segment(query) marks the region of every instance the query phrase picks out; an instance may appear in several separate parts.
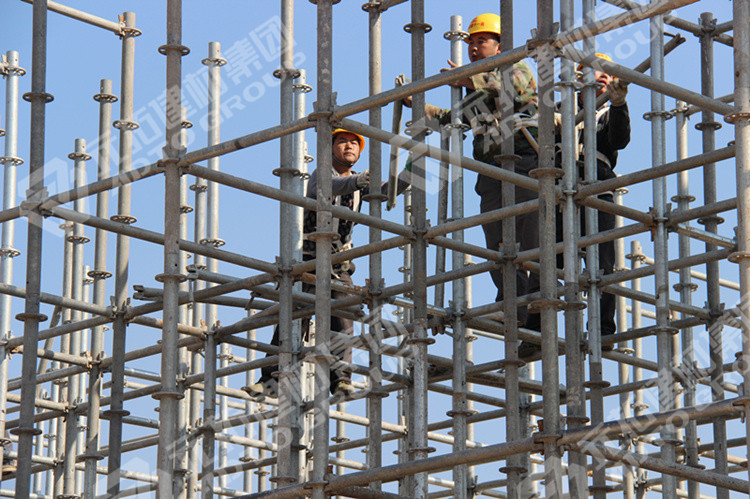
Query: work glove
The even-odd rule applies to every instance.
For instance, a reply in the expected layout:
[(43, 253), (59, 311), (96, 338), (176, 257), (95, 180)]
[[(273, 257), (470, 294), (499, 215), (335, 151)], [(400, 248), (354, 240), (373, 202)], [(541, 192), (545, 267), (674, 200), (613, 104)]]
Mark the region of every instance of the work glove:
[(357, 183), (356, 181), (357, 188), (361, 189), (367, 187), (369, 184), (369, 169), (357, 174)]
[(610, 101), (612, 106), (623, 106), (626, 102), (626, 98), (628, 90), (628, 86), (627, 83), (618, 78), (614, 78), (612, 82), (608, 85), (607, 89), (609, 96)]

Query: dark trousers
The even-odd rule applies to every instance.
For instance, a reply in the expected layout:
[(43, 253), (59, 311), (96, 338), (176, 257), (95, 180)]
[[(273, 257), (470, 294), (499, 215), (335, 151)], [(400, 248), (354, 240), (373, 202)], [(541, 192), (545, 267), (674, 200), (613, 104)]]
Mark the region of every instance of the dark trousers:
[[(515, 217), (516, 237), (521, 251), (532, 249), (539, 247), (539, 217), (538, 210)], [(481, 198), (479, 210), (483, 213), (502, 208), (502, 181), (479, 174), (475, 189)], [(539, 275), (525, 270), (516, 270), (516, 293), (518, 297), (539, 291)], [(502, 229), (502, 219), (482, 226), (485, 236), (487, 248), (496, 251), (500, 249), (503, 240)], [(534, 152), (521, 155), (521, 160), (516, 162), (515, 169), (517, 173), (528, 176), (531, 170), (537, 168), (538, 158)], [(527, 307), (518, 307), (518, 321), (525, 327), (536, 331), (540, 330), (540, 314), (527, 314)], [(503, 301), (503, 274), (502, 269), (495, 269), (490, 272), (493, 281), (498, 291), (496, 301)], [(538, 192), (516, 187), (515, 192), (515, 203), (524, 202), (538, 198)]]
[[(332, 339), (330, 347), (332, 356), (348, 364), (352, 363), (352, 349), (343, 347), (343, 340)], [(330, 318), (331, 331), (342, 333), (350, 336), (353, 335), (353, 321), (349, 319), (345, 319), (332, 315)], [(334, 390), (339, 381), (350, 381), (350, 372), (345, 369), (337, 368), (330, 371), (330, 390)], [(272, 379), (273, 375), (278, 369), (278, 365), (270, 365), (262, 368), (260, 382), (266, 381)], [(350, 273), (343, 272), (340, 276), (335, 277), (333, 281), (348, 285), (353, 285)], [(303, 338), (306, 338), (309, 332), (310, 321), (309, 317), (302, 320), (302, 328)], [(280, 346), (280, 340), (279, 330), (278, 326), (274, 328), (274, 333), (271, 341), (271, 345)], [(348, 293), (332, 290), (331, 295), (331, 299), (335, 299), (349, 297)], [(315, 285), (304, 283), (302, 285), (302, 291), (306, 293), (315, 293)]]
[[(609, 293), (601, 293), (600, 304), (600, 327), (602, 336), (616, 333), (615, 315), (616, 297)], [(599, 261), (599, 268), (603, 275), (613, 274), (615, 259), (615, 241), (609, 241), (598, 245)], [(598, 232), (604, 232), (615, 228), (615, 215), (597, 210), (598, 226)], [(590, 232), (585, 221), (585, 207), (580, 207), (580, 219), (581, 235), (585, 236)], [(558, 242), (563, 240), (563, 225), (562, 216), (558, 212), (557, 235)], [(599, 199), (609, 202), (614, 202), (614, 196), (610, 193), (597, 195)], [(564, 265), (563, 254), (557, 254), (557, 266), (562, 269)]]
[[(609, 293), (601, 293), (600, 304), (600, 323), (602, 336), (616, 333), (615, 315), (616, 296)], [(614, 241), (609, 241), (598, 245), (599, 261), (599, 267), (604, 275), (612, 274), (614, 270), (615, 258), (615, 245)], [(598, 232), (604, 232), (615, 228), (615, 215), (607, 212), (597, 211), (598, 217)], [(585, 221), (585, 211), (582, 207), (581, 212), (581, 229), (584, 236), (589, 233)], [(609, 202), (614, 202), (614, 196), (610, 193), (598, 195), (599, 199)]]

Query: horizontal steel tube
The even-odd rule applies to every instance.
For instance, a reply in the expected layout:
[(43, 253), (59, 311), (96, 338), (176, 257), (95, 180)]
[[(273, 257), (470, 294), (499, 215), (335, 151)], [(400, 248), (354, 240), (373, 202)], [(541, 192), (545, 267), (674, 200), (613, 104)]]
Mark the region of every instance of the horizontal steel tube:
[(347, 129), (366, 136), (370, 138), (408, 150), (417, 154), (423, 154), (434, 159), (467, 169), (501, 181), (506, 181), (523, 188), (538, 191), (538, 181), (527, 176), (504, 170), (492, 165), (488, 164), (444, 150), (434, 146), (427, 145), (418, 141), (348, 119), (341, 119), (341, 125)]
[(187, 153), (179, 158), (179, 166), (186, 167), (198, 162), (239, 150), (255, 145), (282, 137), (282, 136), (298, 132), (315, 126), (315, 122), (308, 119), (308, 117), (304, 117), (284, 124), (272, 127), (240, 137), (228, 140), (212, 146), (210, 146)]
[(93, 182), (89, 184), (50, 196), (42, 201), (40, 205), (40, 209), (44, 210), (82, 198), (103, 192), (115, 188), (120, 187), (164, 172), (164, 170), (155, 164), (150, 164), (137, 169), (128, 171), (111, 177)]
[[(121, 27), (120, 23), (110, 21), (64, 5), (59, 3), (48, 0), (47, 3), (47, 9), (73, 19), (75, 19), (91, 25), (99, 27), (112, 32), (117, 35), (121, 35)], [(33, 5), (33, 0), (21, 0), (24, 2)]]

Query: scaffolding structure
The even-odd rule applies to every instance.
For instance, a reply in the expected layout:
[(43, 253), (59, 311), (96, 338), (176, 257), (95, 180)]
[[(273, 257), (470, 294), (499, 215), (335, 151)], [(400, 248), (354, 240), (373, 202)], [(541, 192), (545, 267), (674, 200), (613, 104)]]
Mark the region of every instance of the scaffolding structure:
[[(733, 19), (720, 23), (706, 12), (696, 24), (680, 18), (680, 7), (706, 0), (606, 1), (624, 9), (611, 17), (595, 19), (595, 0), (537, 0), (535, 37), (520, 45), (513, 38), (513, 1), (500, 1), (503, 53), (462, 66), (463, 20), (454, 15), (446, 35), (457, 70), (425, 75), (425, 0), (372, 0), (362, 6), (369, 21), (369, 98), (337, 104), (332, 83), (332, 21), (338, 0), (311, 0), (317, 10), (317, 75), (314, 113), (306, 114), (306, 71), (294, 67), (294, 0), (281, 0), (280, 125), (223, 141), (220, 137), (222, 46), (213, 41), (203, 62), (208, 70), (208, 147), (187, 151), (184, 130), (189, 126), (182, 108), (182, 0), (167, 0), (166, 63), (166, 120), (164, 158), (132, 170), (134, 51), (140, 32), (131, 11), (115, 23), (48, 0), (33, 2), (33, 50), (30, 77), (30, 152), (27, 162), (18, 157), (19, 53), (10, 50), (0, 64), (6, 87), (0, 296), (0, 446), (17, 469), (2, 476), (0, 496), (23, 498), (124, 497), (155, 493), (156, 497), (389, 498), (591, 496), (722, 498), (749, 493), (750, 389), (750, 83), (750, 0), (733, 0)], [(86, 183), (87, 143), (77, 138), (73, 154), (74, 189), (49, 194), (44, 183), (45, 107), (53, 98), (46, 90), (47, 10), (111, 31), (122, 39), (121, 94), (115, 97), (110, 80), (101, 80), (97, 180)], [(532, 178), (515, 173), (512, 135), (503, 136), (499, 168), (464, 156), (458, 89), (452, 91), (453, 121), (441, 130), (440, 147), (427, 144), (424, 92), (531, 57), (537, 61), (539, 93), (539, 165)], [(317, 200), (303, 195), (307, 168), (305, 130), (317, 130), (316, 166), (331, 169), (331, 132), (337, 126), (368, 137), (371, 187), (388, 177), (382, 147), (412, 151), (412, 187), (404, 202), (404, 224), (382, 218), (386, 196), (370, 195), (367, 214), (332, 205), (331, 177), (320, 175)], [(577, 180), (576, 125), (582, 120), (586, 147), (594, 147), (597, 102), (593, 67), (651, 91), (651, 163), (610, 180), (596, 181), (596, 154), (586, 154), (585, 181)], [(234, 189), (280, 202), (279, 255), (272, 263), (223, 246), (219, 231), (219, 189)], [(391, 8), (411, 8), (411, 82), (384, 91), (381, 72), (381, 24)], [(634, 68), (596, 58), (596, 37), (642, 21), (651, 23), (650, 59)], [(279, 141), (278, 188), (219, 171), (219, 157), (270, 141)], [(700, 37), (701, 93), (671, 84), (664, 79), (665, 57), (681, 40), (664, 36), (665, 24)], [(164, 176), (164, 232), (138, 227), (131, 213), (131, 188), (141, 180)], [(162, 288), (128, 287), (131, 238), (163, 246)], [(64, 293), (46, 293), (42, 266), (43, 218), (62, 221)], [(464, 213), (464, 169), (504, 182), (504, 207), (478, 215)], [(367, 363), (348, 363), (358, 390), (344, 398), (328, 393), (332, 341), (367, 352)], [(734, 94), (714, 97), (714, 43), (734, 47)], [(505, 300), (473, 305), (471, 277), (499, 268), (504, 270)], [(369, 244), (331, 254), (334, 218), (369, 227)], [(516, 252), (513, 217), (536, 210), (540, 213), (540, 248)], [(241, 390), (261, 367), (278, 364), (279, 398), (253, 399)], [(413, 119), (407, 134), (383, 129), (382, 107), (413, 96)], [(368, 257), (366, 286), (345, 286), (331, 279), (332, 264)], [(503, 220), (503, 244), (499, 251), (465, 242), (464, 230)], [(436, 223), (428, 224), (425, 180), (428, 158), (440, 162), (440, 196)], [(601, 337), (598, 299), (604, 290), (617, 296), (618, 334)], [(736, 198), (718, 199), (716, 163), (735, 158)], [(317, 211), (316, 260), (302, 261), (302, 213)], [(597, 210), (618, 215), (618, 228), (576, 235), (580, 210), (595, 228)], [(403, 248), (404, 282), (384, 282), (383, 252)], [(127, 332), (136, 326), (162, 330), (158, 344), (127, 351)], [(651, 208), (627, 206), (624, 189), (647, 181), (654, 186)], [(541, 275), (541, 291), (524, 297), (513, 292), (518, 267)], [(599, 276), (597, 244), (616, 241), (618, 272)], [(541, 313), (542, 334), (517, 326), (517, 307), (530, 305)], [(687, 117), (699, 113), (702, 153), (689, 157)], [(124, 455), (150, 448), (153, 472), (126, 469)], [(330, 330), (331, 314), (363, 323), (361, 334), (349, 337)], [(478, 337), (498, 353), (496, 361), (474, 364), (471, 341)], [(117, 105), (118, 173), (110, 174), (110, 124)], [(692, 208), (687, 172), (703, 171), (703, 198)], [(667, 162), (666, 120), (674, 117), (679, 159)], [(433, 329), (451, 336), (451, 355), (430, 353)], [(139, 398), (158, 400), (158, 420), (130, 412)], [(717, 114), (735, 131), (734, 143), (716, 148)], [(279, 347), (256, 340), (256, 330), (278, 324), (281, 339)], [(17, 168), (28, 163), (29, 188), (22, 203), (16, 200)], [(560, 95), (561, 168), (555, 155), (555, 91)], [(15, 221), (27, 223), (26, 254), (14, 250)], [(518, 341), (541, 344), (541, 352), (524, 363), (518, 356)], [(514, 185), (537, 191), (539, 199), (515, 204)], [(736, 213), (736, 236), (727, 238), (720, 214)], [(487, 421), (504, 427), (505, 439), (474, 430)], [(14, 263), (25, 262), (26, 287), (13, 286)], [(446, 419), (429, 408), (446, 394), (452, 402)], [(159, 358), (159, 373), (133, 367), (135, 360)], [(666, 178), (678, 179), (676, 206), (668, 206)], [(94, 235), (94, 261), (84, 262), (85, 234)], [(721, 261), (737, 265), (739, 281), (721, 275)], [(224, 262), (247, 269), (247, 276), (220, 274)], [(625, 240), (648, 232), (653, 246), (645, 248), (635, 239), (626, 250)], [(707, 295), (704, 307), (691, 303), (698, 281)], [(303, 339), (301, 320), (315, 317), (312, 338)], [(248, 312), (241, 321), (221, 322), (228, 309)], [(114, 267), (107, 260), (108, 235), (117, 238)], [(707, 366), (694, 357), (699, 343), (711, 353)], [(366, 437), (349, 441), (346, 429), (364, 426)], [(428, 244), (435, 248), (436, 273), (428, 275)], [(605, 413), (605, 400), (618, 400), (618, 418)], [(399, 321), (384, 318), (384, 307), (399, 307)], [(566, 229), (558, 243), (555, 227), (558, 209)], [(605, 366), (617, 366), (617, 383), (606, 381)], [(499, 107), (512, 110), (512, 94), (503, 92)], [(13, 316), (23, 323), (23, 335), (11, 335)], [(127, 427), (149, 430), (147, 435), (128, 439)], [(95, 198), (96, 215), (84, 211), (86, 197)], [(244, 486), (228, 487), (226, 477), (240, 475)], [(741, 296), (735, 307), (723, 307), (727, 294)], [(111, 212), (108, 195), (116, 188), (118, 208)], [(658, 349), (645, 351), (642, 342), (654, 336)], [(24, 310), (12, 310), (11, 297), (23, 298)], [(642, 280), (653, 276), (653, 291), (642, 291)], [(346, 458), (351, 449), (362, 449), (365, 459)], [(302, 291), (301, 282), (315, 283), (315, 295)], [(368, 124), (349, 118), (369, 110)], [(675, 110), (667, 110), (665, 96), (679, 100)], [(615, 204), (597, 197), (614, 190)], [(649, 407), (644, 397), (653, 392), (658, 405)], [(677, 243), (679, 255), (669, 254), (670, 240)], [(697, 240), (706, 251), (691, 254)], [(574, 70), (584, 65), (582, 85)], [(333, 289), (348, 296), (331, 300)], [(579, 89), (584, 107), (575, 109)], [(232, 448), (243, 458), (231, 462)]]

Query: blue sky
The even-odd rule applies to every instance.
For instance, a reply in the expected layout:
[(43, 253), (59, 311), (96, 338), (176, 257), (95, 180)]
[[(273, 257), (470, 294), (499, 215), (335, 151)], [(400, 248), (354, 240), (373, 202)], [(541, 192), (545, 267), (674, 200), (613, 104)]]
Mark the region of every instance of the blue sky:
[[(206, 107), (202, 90), (206, 67), (199, 62), (207, 55), (209, 41), (220, 41), (229, 64), (224, 68), (222, 139), (226, 140), (275, 125), (279, 122), (278, 82), (270, 73), (279, 66), (274, 31), (279, 22), (278, 2), (215, 1), (211, 2), (185, 2), (183, 10), (183, 42), (192, 52), (183, 59), (184, 103), (195, 126), (189, 131), (189, 151), (206, 145), (205, 121)], [(98, 106), (93, 100), (101, 78), (112, 78), (114, 93), (119, 95), (120, 42), (114, 34), (49, 12), (47, 91), (56, 97), (47, 108), (46, 156), (49, 193), (69, 189), (73, 162), (67, 158), (77, 137), (87, 139), (93, 159), (88, 164), (88, 180), (95, 179)], [(165, 80), (165, 58), (156, 51), (165, 41), (165, 2), (70, 0), (65, 4), (113, 21), (122, 10), (137, 12), (137, 27), (144, 32), (136, 41), (135, 119), (142, 126), (135, 135), (134, 168), (160, 159), (163, 142), (163, 96)], [(273, 262), (278, 246), (278, 202), (222, 189), (220, 237), (228, 242), (225, 249)], [(364, 97), (368, 92), (367, 57), (367, 17), (358, 2), (344, 1), (334, 7), (334, 41), (333, 82), (339, 105)], [(498, 1), (476, 0), (465, 2), (429, 0), (425, 18), (433, 27), (426, 40), (426, 74), (433, 74), (444, 68), (451, 49), (442, 34), (449, 29), (450, 15), (463, 15), (465, 27), (477, 13), (498, 11)], [(392, 8), (383, 15), (383, 89), (391, 88), (396, 75), (410, 72), (410, 37), (401, 27), (410, 21), (408, 3)], [(650, 125), (640, 117), (650, 108), (649, 91), (631, 86), (629, 100), (634, 139), (618, 160), (618, 174), (649, 168), (650, 160)], [(279, 143), (273, 142), (222, 157), (220, 170), (277, 187), (279, 180), (270, 173), (278, 165)], [(306, 69), (313, 92), (308, 94), (307, 111), (312, 111), (316, 77), (315, 6), (300, 0), (295, 7), (295, 67)], [(31, 69), (31, 6), (19, 1), (6, 1), (3, 7), (4, 28), (0, 40), (0, 50), (19, 50), (23, 68)], [(598, 50), (611, 53), (617, 62), (633, 67), (648, 56), (648, 23), (641, 23), (598, 38)], [(139, 182), (133, 189), (132, 214), (138, 218), (138, 226), (161, 232), (163, 226), (162, 181), (160, 176)], [(684, 32), (687, 41), (668, 57), (666, 79), (691, 90), (700, 91), (698, 39)], [(57, 294), (61, 291), (62, 238), (58, 220), (47, 219), (43, 263), (46, 291)], [(130, 283), (157, 286), (152, 276), (162, 271), (160, 247), (133, 240)], [(732, 54), (730, 48), (716, 43), (716, 96), (732, 92)], [(535, 23), (535, 1), (516, 1), (515, 45), (523, 45)], [(704, 0), (675, 13), (695, 23), (702, 11), (711, 10), (721, 23), (731, 18), (732, 3)], [(28, 136), (29, 104), (20, 102), (19, 154), (27, 163), (19, 169), (19, 179), (24, 179), (28, 162)], [(719, 164), (719, 200), (734, 197), (734, 162)], [(652, 205), (650, 183), (632, 187), (624, 203), (645, 211)], [(474, 278), (474, 305), (489, 303), (496, 293), (487, 274)], [(401, 253), (395, 250), (384, 255), (386, 285), (400, 282)], [(476, 362), (495, 360), (501, 353), (499, 345), (483, 338), (475, 344)], [(132, 327), (128, 348), (154, 343), (159, 332)], [(479, 200), (473, 191), (475, 173), (466, 172), (466, 216), (478, 213)], [(447, 87), (428, 92), (427, 101), (445, 107), (450, 100)], [(691, 127), (700, 119), (696, 114), (690, 124), (690, 154), (700, 153), (700, 134)], [(667, 123), (667, 158), (675, 158), (674, 119)], [(437, 400), (430, 420), (442, 419), (451, 402), (446, 398)], [(726, 124), (717, 134), (717, 148), (733, 139), (732, 126)], [(694, 171), (690, 178), (692, 192), (701, 200), (701, 171)], [(489, 427), (481, 427), (480, 439), (490, 442), (505, 437)], [(428, 218), (436, 218), (437, 196), (434, 188), (428, 195)], [(16, 246), (25, 253), (25, 224), (17, 223)], [(485, 245), (480, 227), (466, 232), (468, 242)], [(449, 338), (441, 336), (433, 352), (449, 356)], [(734, 216), (729, 214), (719, 233), (733, 238)], [(15, 284), (24, 286), (23, 256), (16, 261)], [(245, 270), (224, 264), (219, 272), (240, 276), (248, 275)], [(354, 244), (365, 244), (368, 231), (363, 226), (355, 230)], [(599, 1), (599, 16), (608, 16), (621, 10)], [(737, 279), (733, 264), (722, 263), (722, 277)], [(390, 129), (392, 105), (383, 108), (383, 128)], [(220, 318), (225, 325), (241, 317), (240, 312), (226, 312)], [(366, 263), (362, 259), (354, 283), (364, 284)], [(692, 301), (701, 306), (706, 296), (702, 282)], [(157, 359), (140, 362), (139, 367), (158, 372)], [(393, 221), (402, 221), (401, 202), (397, 209), (384, 215)], [(21, 94), (30, 90), (30, 74), (20, 78)], [(648, 234), (639, 237), (647, 254), (652, 255)], [(307, 131), (307, 140), (314, 157), (315, 131)], [(93, 243), (86, 246), (86, 264), (93, 261)], [(676, 194), (676, 179), (668, 179), (669, 196)], [(114, 236), (110, 240), (110, 270), (114, 263)], [(493, 466), (481, 477), (493, 480), (497, 474)], [(676, 255), (676, 238), (671, 237), (670, 255)], [(116, 142), (113, 148), (112, 172), (116, 172)], [(735, 297), (729, 293), (721, 298), (731, 306)], [(269, 329), (259, 331), (259, 338), (271, 338)], [(350, 409), (361, 414), (363, 407), (352, 403)], [(693, 245), (693, 252), (703, 252), (703, 243)], [(675, 107), (674, 99), (667, 97), (667, 110)], [(150, 410), (152, 401), (143, 401), (141, 409)], [(434, 247), (430, 247), (430, 265), (434, 267)], [(21, 181), (18, 189), (19, 200), (26, 188)], [(143, 454), (144, 467), (148, 470), (149, 454)], [(365, 113), (352, 118), (367, 122)], [(644, 281), (644, 289), (651, 289), (651, 280)], [(109, 207), (116, 209), (114, 192)], [(88, 205), (89, 212), (95, 212), (93, 200)], [(16, 322), (14, 332), (20, 335), (21, 327)], [(4, 105), (0, 126), (5, 127)], [(113, 119), (120, 113), (115, 104)], [(23, 302), (13, 301), (19, 310)]]

